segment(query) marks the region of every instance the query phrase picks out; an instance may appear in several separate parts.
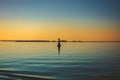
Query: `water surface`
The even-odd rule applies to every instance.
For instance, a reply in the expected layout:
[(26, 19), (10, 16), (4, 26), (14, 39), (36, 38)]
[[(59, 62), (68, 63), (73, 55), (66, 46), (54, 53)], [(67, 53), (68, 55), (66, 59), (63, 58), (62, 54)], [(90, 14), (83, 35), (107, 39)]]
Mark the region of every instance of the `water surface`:
[(61, 43), (60, 55), (58, 52), (57, 43), (55, 42), (0, 42), (0, 80), (120, 80), (120, 43), (118, 42), (90, 42), (65, 42)]

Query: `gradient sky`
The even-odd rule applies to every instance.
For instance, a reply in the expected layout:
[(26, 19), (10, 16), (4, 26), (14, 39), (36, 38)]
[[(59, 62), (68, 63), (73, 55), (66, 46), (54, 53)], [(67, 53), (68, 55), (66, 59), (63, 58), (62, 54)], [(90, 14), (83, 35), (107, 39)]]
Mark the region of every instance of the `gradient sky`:
[(0, 38), (1, 40), (22, 39), (42, 39), (55, 40), (59, 37), (63, 39), (72, 40), (110, 40), (108, 41), (115, 40), (120, 40), (120, 0), (0, 0)]

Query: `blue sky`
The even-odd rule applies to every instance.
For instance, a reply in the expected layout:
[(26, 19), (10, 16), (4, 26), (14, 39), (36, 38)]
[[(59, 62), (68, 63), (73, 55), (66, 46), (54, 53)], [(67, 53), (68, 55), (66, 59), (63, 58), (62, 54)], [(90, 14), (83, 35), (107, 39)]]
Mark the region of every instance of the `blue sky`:
[(60, 19), (83, 19), (81, 18), (90, 19), (106, 19), (118, 21), (120, 20), (120, 2), (119, 0), (0, 0), (0, 16), (4, 18), (19, 18), (17, 17), (28, 19)]
[(119, 37), (120, 31), (120, 0), (0, 0), (0, 39), (56, 39), (57, 36), (61, 36), (59, 37), (67, 39), (73, 40), (71, 39), (88, 40), (120, 40), (120, 35)]

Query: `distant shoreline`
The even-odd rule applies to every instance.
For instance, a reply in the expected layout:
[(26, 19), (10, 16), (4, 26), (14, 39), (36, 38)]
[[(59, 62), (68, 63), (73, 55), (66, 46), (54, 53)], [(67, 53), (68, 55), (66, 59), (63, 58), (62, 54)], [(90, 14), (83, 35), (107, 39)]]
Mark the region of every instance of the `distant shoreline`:
[[(53, 40), (0, 40), (0, 42), (57, 42), (59, 41)], [(120, 42), (120, 41), (83, 41), (77, 40), (79, 41), (75, 40), (69, 41), (65, 40), (61, 40), (61, 42)]]

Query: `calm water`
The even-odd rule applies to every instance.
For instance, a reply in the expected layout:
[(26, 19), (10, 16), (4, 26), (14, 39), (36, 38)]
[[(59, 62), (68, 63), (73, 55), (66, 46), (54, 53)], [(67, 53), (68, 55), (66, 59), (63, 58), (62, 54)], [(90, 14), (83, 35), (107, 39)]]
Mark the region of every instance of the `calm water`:
[(72, 43), (69, 42), (65, 43), (61, 43), (62, 45), (60, 52), (60, 54), (58, 54), (58, 52), (57, 43), (55, 42), (0, 42), (0, 80), (120, 80), (120, 43), (118, 42), (107, 42), (109, 43), (101, 42), (97, 43), (97, 42), (92, 43), (84, 42)]

